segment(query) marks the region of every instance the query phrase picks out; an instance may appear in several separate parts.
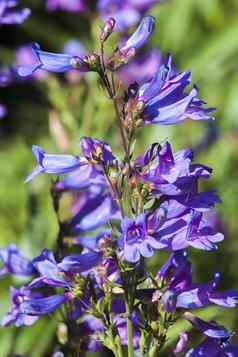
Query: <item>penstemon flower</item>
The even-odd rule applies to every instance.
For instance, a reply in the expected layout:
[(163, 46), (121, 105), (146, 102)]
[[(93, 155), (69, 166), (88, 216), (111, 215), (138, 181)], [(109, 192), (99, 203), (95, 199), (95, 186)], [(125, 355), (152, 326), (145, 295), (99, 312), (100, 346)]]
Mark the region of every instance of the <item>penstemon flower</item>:
[[(0, 257), (3, 263), (0, 274), (26, 275), (32, 280), (18, 289), (11, 288), (12, 307), (2, 320), (2, 325), (30, 325), (43, 316), (61, 309), (62, 319), (57, 326), (64, 331), (65, 340), (52, 347), (53, 356), (62, 356), (62, 349), (68, 355), (88, 351), (103, 351), (105, 347), (113, 352), (115, 357), (157, 357), (163, 349), (168, 337), (168, 331), (178, 319), (187, 319), (206, 339), (193, 348), (189, 347), (189, 337), (186, 331), (179, 332), (177, 345), (172, 347), (171, 354), (178, 355), (211, 357), (236, 356), (238, 348), (229, 341), (234, 333), (213, 321), (207, 322), (194, 315), (189, 311), (214, 304), (226, 308), (234, 308), (238, 303), (238, 291), (234, 289), (220, 290), (218, 285), (222, 275), (217, 271), (211, 280), (205, 283), (194, 282), (192, 264), (188, 258), (191, 249), (208, 250), (218, 249), (218, 244), (225, 238), (209, 218), (214, 206), (221, 201), (215, 191), (199, 191), (199, 181), (210, 178), (212, 171), (210, 167), (193, 162), (193, 151), (187, 148), (174, 152), (170, 142), (153, 143), (137, 157), (134, 150), (138, 128), (146, 131), (147, 124), (176, 124), (188, 118), (195, 120), (214, 120), (210, 114), (214, 109), (204, 107), (204, 102), (197, 98), (197, 87), (185, 90), (191, 83), (191, 74), (187, 71), (179, 73), (172, 63), (172, 56), (168, 55), (166, 60), (161, 56), (156, 73), (142, 82), (141, 77), (147, 77), (147, 70), (143, 72), (138, 83), (129, 83), (123, 91), (118, 84), (115, 71), (130, 63), (139, 48), (148, 41), (154, 30), (155, 20), (152, 16), (146, 16), (132, 35), (109, 54), (105, 55), (106, 41), (117, 27), (117, 20), (109, 17), (99, 33), (100, 51), (79, 57), (72, 54), (57, 54), (41, 51), (38, 45), (33, 47), (37, 63), (19, 69), (19, 74), (25, 76), (40, 69), (52, 72), (67, 72), (73, 69), (96, 72), (114, 109), (122, 144), (123, 156), (118, 157), (107, 142), (91, 137), (83, 136), (80, 141), (81, 155), (49, 154), (35, 144), (32, 149), (38, 163), (26, 180), (30, 181), (40, 173), (60, 176), (51, 185), (52, 202), (60, 226), (54, 250), (44, 249), (40, 255), (28, 261), (13, 244), (0, 250)], [(63, 221), (60, 214), (61, 198), (66, 194), (72, 197), (71, 215)], [(161, 266), (157, 273), (152, 273), (146, 264), (152, 256)], [(169, 255), (164, 265), (160, 259), (161, 249)], [(145, 1), (141, 8), (142, 12), (156, 1)], [(100, 9), (108, 6), (107, 2), (100, 1)], [(133, 1), (126, 4), (139, 6), (139, 2)]]
[(27, 19), (31, 12), (30, 9), (26, 8), (20, 9), (16, 8), (18, 4), (18, 1), (14, 0), (1, 0), (0, 3), (0, 24), (3, 25), (21, 24), (22, 23)]
[(80, 12), (85, 10), (85, 7), (84, 0), (47, 0), (46, 6), (49, 11), (53, 11), (58, 9), (65, 10), (71, 12)]

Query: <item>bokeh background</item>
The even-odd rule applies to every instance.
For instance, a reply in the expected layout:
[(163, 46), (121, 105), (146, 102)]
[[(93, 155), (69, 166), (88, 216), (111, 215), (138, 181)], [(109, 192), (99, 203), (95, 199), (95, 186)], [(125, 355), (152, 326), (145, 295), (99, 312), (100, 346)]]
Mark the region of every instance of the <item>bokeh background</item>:
[[(192, 254), (196, 279), (204, 282), (212, 278), (214, 272), (219, 270), (222, 274), (221, 288), (238, 288), (238, 215), (238, 22), (238, 0), (166, 0), (154, 6), (150, 12), (157, 18), (157, 27), (149, 45), (160, 49), (164, 53), (171, 52), (179, 69), (191, 69), (194, 81), (200, 89), (200, 95), (209, 105), (217, 108), (216, 116), (217, 120), (211, 124), (188, 121), (180, 125), (165, 127), (161, 126), (147, 127), (140, 132), (136, 147), (141, 149), (149, 143), (157, 141), (163, 142), (167, 138), (172, 142), (175, 150), (189, 145), (195, 149), (195, 160), (212, 166), (214, 170), (213, 176), (203, 187), (217, 189), (223, 202), (218, 208), (216, 218), (226, 236), (218, 251), (209, 253), (201, 251)], [(79, 78), (73, 74), (69, 77), (45, 74), (34, 80), (16, 80), (5, 83), (0, 89), (0, 101), (6, 105), (8, 113), (0, 122), (0, 247), (6, 246), (10, 242), (15, 242), (29, 258), (38, 254), (43, 247), (52, 247), (57, 234), (57, 224), (49, 194), (50, 180), (45, 174), (37, 178), (30, 184), (24, 184), (24, 179), (35, 164), (31, 151), (31, 144), (39, 144), (50, 152), (64, 152), (75, 153), (79, 152), (79, 138), (83, 135), (92, 135), (109, 141), (115, 152), (120, 153), (120, 141), (115, 129), (113, 111), (109, 101), (105, 98), (94, 74)], [(24, 24), (15, 26), (1, 26), (0, 31), (0, 67), (17, 63), (16, 51), (21, 46), (36, 40), (46, 50), (61, 52), (67, 40), (79, 39), (88, 50), (97, 47), (96, 38), (100, 22), (92, 0), (86, 1), (90, 7), (90, 12), (80, 14), (61, 11), (47, 12), (44, 0), (27, 0), (20, 3), (32, 9), (32, 14)], [(49, 346), (54, 338), (57, 320), (46, 317), (30, 327), (17, 330), (13, 327), (9, 328), (0, 328), (0, 357), (5, 357), (17, 352), (30, 357), (48, 356)], [(216, 320), (237, 331), (238, 317), (236, 310), (225, 310), (215, 307), (208, 307), (201, 312), (200, 316)], [(23, 280), (13, 277), (8, 277), (1, 280), (0, 289), (0, 318), (9, 307), (9, 285), (21, 284)], [(168, 344), (174, 343), (179, 330), (190, 326), (179, 322), (171, 332)], [(158, 256), (152, 267), (160, 263)], [(19, 60), (24, 62), (24, 52)], [(164, 356), (168, 356), (165, 350)]]

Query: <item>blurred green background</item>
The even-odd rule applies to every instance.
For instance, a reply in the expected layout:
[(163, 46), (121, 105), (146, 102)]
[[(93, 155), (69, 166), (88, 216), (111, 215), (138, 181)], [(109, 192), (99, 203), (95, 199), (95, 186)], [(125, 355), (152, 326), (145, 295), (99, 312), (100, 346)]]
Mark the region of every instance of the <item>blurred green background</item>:
[[(218, 251), (208, 253), (201, 251), (192, 254), (196, 279), (204, 282), (212, 278), (214, 272), (218, 270), (222, 273), (221, 288), (238, 288), (238, 243), (236, 242), (238, 233), (238, 140), (238, 0), (172, 0), (163, 2), (153, 8), (151, 12), (158, 20), (157, 27), (150, 44), (160, 48), (163, 53), (171, 52), (179, 69), (191, 69), (194, 81), (200, 89), (200, 97), (217, 108), (216, 123), (209, 126), (205, 123), (188, 121), (180, 125), (167, 127), (159, 126), (147, 127), (140, 132), (137, 147), (141, 148), (154, 141), (163, 141), (167, 138), (172, 142), (175, 150), (189, 145), (196, 149), (197, 154), (195, 160), (212, 166), (214, 170), (212, 179), (203, 186), (207, 188), (216, 187), (224, 203), (218, 208), (221, 227), (227, 236)], [(109, 101), (105, 98), (95, 76), (91, 74), (72, 85), (62, 76), (55, 76), (51, 74), (45, 80), (35, 81), (20, 81), (4, 88), (0, 88), (1, 100), (8, 108), (8, 115), (0, 121), (0, 161), (1, 165), (0, 186), (0, 246), (4, 246), (10, 242), (15, 242), (25, 253), (28, 257), (38, 254), (43, 247), (51, 247), (57, 234), (57, 225), (49, 194), (50, 178), (45, 175), (26, 185), (23, 180), (35, 164), (31, 151), (31, 144), (41, 144), (46, 151), (78, 153), (79, 149), (79, 138), (83, 135), (92, 135), (109, 141), (115, 152), (120, 153), (120, 141), (114, 127), (112, 108)], [(32, 14), (23, 25), (2, 27), (0, 31), (1, 65), (13, 63), (17, 46), (34, 41), (38, 42), (46, 50), (61, 51), (65, 41), (75, 38), (81, 39), (86, 48), (94, 48), (99, 21), (91, 16), (89, 23), (87, 16), (63, 12), (46, 13), (44, 1), (29, 0), (21, 2), (32, 9)], [(0, 357), (4, 357), (15, 352), (31, 357), (47, 356), (48, 347), (54, 336), (56, 321), (47, 317), (31, 327), (18, 330), (14, 328), (0, 328)], [(200, 316), (218, 321), (235, 330), (238, 325), (238, 318), (235, 311), (208, 307), (201, 312)], [(23, 283), (20, 278), (8, 278), (1, 279), (1, 288), (0, 318), (9, 306), (8, 286)], [(190, 327), (186, 324), (180, 322), (170, 333), (168, 344), (173, 343), (180, 329)]]

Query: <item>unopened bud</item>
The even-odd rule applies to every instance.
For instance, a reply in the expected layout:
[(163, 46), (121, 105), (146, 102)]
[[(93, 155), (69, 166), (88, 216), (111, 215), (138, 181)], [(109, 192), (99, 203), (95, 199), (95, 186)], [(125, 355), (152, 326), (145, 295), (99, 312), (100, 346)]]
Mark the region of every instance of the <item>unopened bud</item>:
[(57, 335), (59, 342), (63, 345), (65, 345), (67, 343), (68, 339), (68, 332), (67, 325), (63, 323), (59, 323), (57, 329)]
[(173, 351), (174, 355), (179, 355), (184, 352), (187, 348), (188, 342), (188, 336), (187, 332), (183, 331), (179, 333), (179, 339), (176, 345), (174, 350)]
[(115, 26), (116, 21), (115, 20), (114, 18), (109, 18), (105, 23), (102, 29), (100, 34), (100, 38), (101, 42), (105, 42), (112, 33)]

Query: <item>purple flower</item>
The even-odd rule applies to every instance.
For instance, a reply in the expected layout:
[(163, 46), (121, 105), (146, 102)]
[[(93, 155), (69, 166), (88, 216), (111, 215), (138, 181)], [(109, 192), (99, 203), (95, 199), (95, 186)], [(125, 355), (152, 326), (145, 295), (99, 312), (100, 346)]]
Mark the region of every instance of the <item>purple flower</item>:
[(91, 252), (80, 254), (67, 255), (61, 262), (57, 263), (52, 252), (45, 248), (38, 257), (34, 258), (32, 262), (35, 268), (39, 275), (39, 277), (35, 279), (30, 283), (29, 287), (32, 288), (43, 287), (41, 286), (48, 285), (54, 287), (61, 287), (69, 291), (74, 285), (73, 276), (77, 273), (81, 273), (86, 272), (94, 267), (101, 262), (102, 258), (102, 254), (99, 252)]
[(0, 251), (0, 259), (1, 265), (0, 272), (0, 276), (3, 276), (9, 273), (12, 274), (25, 276), (29, 276), (33, 274), (34, 270), (34, 268), (29, 259), (25, 258), (14, 244), (10, 243), (6, 248), (1, 248)]
[(205, 103), (197, 98), (197, 90), (195, 87), (188, 93), (184, 92), (185, 88), (191, 83), (191, 74), (187, 71), (177, 74), (174, 70), (171, 56), (168, 56), (166, 63), (162, 65), (158, 72), (151, 80), (140, 87), (137, 98), (138, 102), (141, 102), (145, 105), (141, 116), (145, 124), (159, 124), (168, 125), (177, 123), (189, 118), (196, 120), (202, 120), (215, 119), (208, 114), (214, 110), (214, 108), (204, 108), (203, 105)]
[(90, 189), (90, 187), (98, 188), (100, 193), (100, 189), (107, 189), (108, 185), (107, 181), (100, 167), (95, 165), (84, 165), (70, 174), (65, 176), (54, 185), (55, 189), (59, 191), (63, 191), (70, 190), (79, 191), (87, 189)]
[[(14, 68), (15, 66), (18, 70), (19, 66), (20, 68), (24, 67), (25, 68), (29, 66), (30, 67), (35, 65), (35, 56), (32, 50), (32, 44), (30, 43), (31, 44), (28, 43), (17, 48), (16, 50), (16, 54)], [(38, 70), (34, 72), (30, 78), (41, 79), (43, 79), (47, 77), (47, 72), (43, 70), (39, 69)]]
[(30, 181), (35, 176), (43, 172), (54, 174), (62, 174), (70, 172), (86, 164), (86, 160), (82, 159), (78, 156), (54, 154), (47, 154), (40, 146), (32, 145), (32, 151), (36, 158), (38, 165), (26, 179), (26, 182)]
[(111, 219), (121, 219), (121, 214), (116, 203), (111, 194), (111, 193), (97, 187), (91, 187), (90, 190), (86, 190), (79, 195), (79, 198), (76, 203), (77, 203), (76, 209), (74, 209), (75, 215), (67, 223), (70, 228), (70, 231), (73, 235), (81, 233), (89, 230), (93, 230), (107, 223)]
[(85, 5), (84, 0), (47, 0), (47, 9), (50, 11), (58, 10), (58, 9), (67, 11), (72, 12), (81, 12), (85, 10)]
[(187, 213), (183, 216), (166, 220), (165, 218), (162, 224), (155, 234), (160, 238), (160, 244), (165, 246), (169, 249), (173, 251), (184, 249), (190, 246), (198, 249), (207, 250), (212, 250), (217, 248), (216, 244), (224, 239), (223, 234), (215, 231), (203, 217), (203, 213), (192, 210), (191, 212)]
[(172, 273), (172, 278), (173, 276), (173, 271), (176, 269), (184, 269), (184, 265), (187, 265), (187, 261), (186, 256), (187, 258), (187, 252), (183, 250), (179, 250), (181, 251), (176, 251), (172, 254), (169, 257), (165, 263), (163, 264), (158, 273), (158, 277), (162, 278), (163, 279), (170, 280)]
[(121, 227), (122, 233), (118, 241), (119, 248), (122, 250), (124, 259), (131, 263), (135, 263), (139, 261), (140, 256), (147, 257), (151, 257), (154, 253), (154, 249), (160, 249), (163, 247), (158, 240), (153, 237), (153, 225), (147, 220), (147, 216), (145, 214), (141, 214), (135, 219), (133, 219), (126, 217), (122, 220)]
[(104, 329), (104, 325), (103, 325), (102, 321), (91, 315), (87, 314), (86, 313), (78, 325), (77, 327), (81, 342), (81, 349), (84, 351), (96, 352), (102, 350), (102, 345), (101, 341), (99, 337), (99, 333), (102, 333)]
[(219, 340), (220, 339), (229, 339), (233, 334), (234, 333), (228, 330), (224, 327), (225, 326), (220, 325), (213, 321), (209, 321), (209, 322), (203, 320), (195, 316), (191, 313), (189, 312), (185, 312), (183, 316), (187, 320), (198, 330), (208, 337)]
[(88, 252), (90, 253), (81, 254), (77, 254), (69, 255), (64, 258), (61, 263), (58, 264), (58, 268), (62, 271), (67, 273), (74, 274), (84, 272), (91, 269), (97, 265), (98, 264), (99, 264), (102, 259), (102, 254), (99, 252)]
[(218, 341), (215, 339), (211, 338), (207, 338), (197, 346), (188, 351), (185, 357), (198, 357), (196, 356), (203, 357), (237, 357), (238, 351), (238, 346), (236, 345), (231, 344), (229, 340), (225, 339), (225, 340), (222, 339)]
[(129, 51), (134, 50), (136, 50), (142, 46), (148, 41), (154, 30), (155, 26), (155, 18), (151, 16), (145, 16), (142, 20), (135, 32), (133, 33), (123, 45), (119, 47), (119, 51), (123, 54), (126, 55)]
[(35, 155), (38, 165), (27, 178), (26, 182), (30, 181), (32, 178), (42, 172), (53, 174), (61, 174), (68, 173), (77, 169), (84, 165), (88, 165), (88, 160), (92, 164), (101, 164), (106, 165), (115, 158), (112, 154), (110, 146), (106, 143), (102, 141), (95, 139), (87, 137), (83, 137), (81, 140), (81, 148), (85, 158), (80, 158), (79, 156), (65, 155), (61, 155), (47, 154), (41, 147), (34, 145), (32, 147), (33, 154)]
[[(179, 200), (180, 203), (193, 208), (209, 208), (217, 202), (218, 198), (210, 194), (206, 195), (207, 200), (203, 197), (197, 196), (197, 182), (199, 178), (209, 178), (212, 172), (211, 168), (200, 164), (193, 164), (192, 161), (193, 154), (191, 149), (187, 148), (174, 153), (169, 142), (167, 142), (158, 150), (156, 148), (154, 143), (152, 147), (134, 161), (138, 172), (139, 179), (149, 183), (150, 187), (151, 193), (160, 197), (162, 194), (173, 197)], [(155, 163), (151, 162), (155, 159)], [(148, 161), (148, 157), (151, 159)], [(142, 161), (146, 159), (147, 161)]]
[(236, 357), (238, 352), (238, 346), (233, 345), (229, 342), (234, 332), (229, 331), (222, 326), (213, 321), (207, 322), (199, 318), (188, 312), (183, 315), (192, 325), (206, 336), (206, 339), (196, 347), (191, 349), (186, 355), (186, 357), (195, 357), (199, 356), (204, 357)]
[(17, 3), (17, 1), (13, 0), (1, 0), (0, 3), (0, 24), (10, 25), (11, 24), (20, 24), (24, 22), (27, 19), (31, 12), (31, 10), (27, 8), (21, 9), (20, 10), (16, 9)]
[(105, 142), (89, 137), (82, 137), (80, 141), (81, 149), (82, 152), (84, 156), (87, 160), (93, 164), (100, 164), (106, 165), (115, 159), (115, 157), (112, 153), (112, 151), (109, 145)]
[[(170, 276), (168, 282), (167, 289), (161, 297), (161, 301), (164, 305), (166, 311), (173, 311), (177, 308), (191, 309), (198, 308), (211, 304), (215, 304), (226, 307), (235, 307), (238, 302), (238, 291), (232, 290), (221, 292), (215, 290), (220, 279), (220, 274), (216, 273), (213, 280), (211, 282), (203, 284), (193, 283), (192, 280), (192, 268), (190, 263), (185, 255), (183, 255), (183, 262), (180, 257), (180, 265), (174, 268), (173, 275)], [(171, 266), (171, 256), (167, 264)]]
[(33, 316), (38, 316), (52, 313), (54, 311), (67, 301), (71, 299), (72, 299), (72, 294), (67, 292), (66, 293), (54, 295), (47, 297), (35, 298), (31, 298), (28, 300), (24, 301), (21, 303), (19, 308), (21, 313), (28, 316), (28, 315)]
[(61, 54), (42, 51), (37, 43), (32, 44), (32, 50), (36, 61), (34, 64), (27, 66), (20, 67), (18, 70), (18, 74), (23, 77), (32, 75), (35, 71), (39, 69), (43, 69), (52, 72), (66, 72), (73, 69), (76, 69), (81, 72), (89, 71), (87, 64), (83, 60), (83, 59), (79, 57), (66, 54)]
[(42, 296), (37, 293), (34, 293), (26, 287), (22, 287), (19, 289), (17, 289), (13, 287), (12, 286), (10, 291), (12, 303), (12, 307), (9, 311), (3, 318), (1, 322), (1, 326), (6, 326), (10, 325), (14, 323), (18, 327), (24, 325), (32, 325), (38, 318), (38, 316), (32, 316), (26, 313), (21, 310), (21, 304), (25, 301), (27, 301), (36, 296), (38, 296), (36, 297)]
[(71, 285), (71, 279), (65, 275), (58, 265), (56, 261), (52, 252), (45, 248), (40, 255), (32, 260), (32, 263), (40, 277), (33, 280), (30, 284), (31, 288), (39, 287), (45, 284), (51, 286), (61, 287), (65, 288), (69, 288)]

